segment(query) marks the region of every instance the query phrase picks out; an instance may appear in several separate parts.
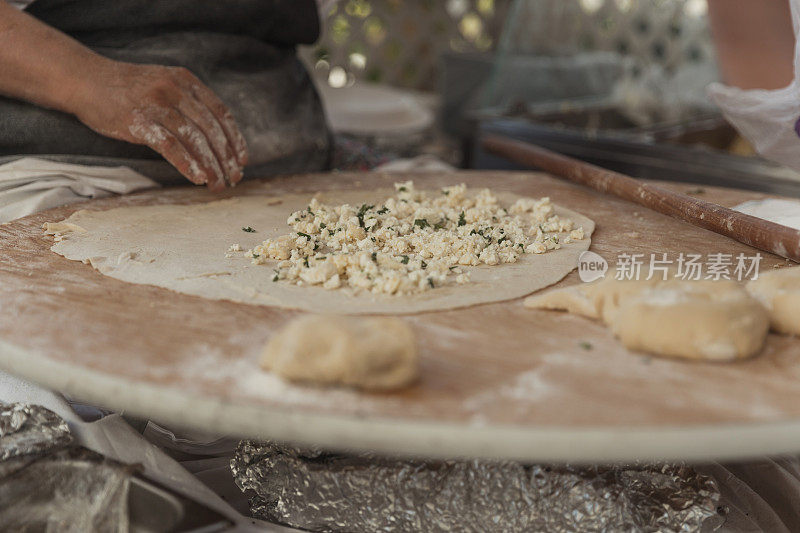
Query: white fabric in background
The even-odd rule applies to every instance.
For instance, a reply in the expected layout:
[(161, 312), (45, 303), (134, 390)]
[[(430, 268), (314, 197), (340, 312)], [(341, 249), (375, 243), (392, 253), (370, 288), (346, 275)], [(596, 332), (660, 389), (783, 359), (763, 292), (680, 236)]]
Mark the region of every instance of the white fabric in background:
[(800, 201), (795, 200), (773, 199), (768, 199), (764, 200), (756, 200), (745, 202), (733, 208), (740, 212), (796, 229), (800, 230)]
[(426, 154), (411, 158), (399, 159), (395, 159), (381, 165), (372, 170), (376, 172), (454, 172), (456, 168), (433, 155)]
[(108, 197), (114, 194), (127, 194), (135, 191), (160, 186), (156, 182), (126, 167), (105, 167), (58, 163), (36, 158), (26, 157), (0, 166), (0, 224), (17, 218), (55, 207), (88, 199)]
[[(709, 97), (720, 107), (724, 115), (755, 148), (764, 157), (800, 171), (800, 127), (796, 126), (800, 117), (800, 41), (795, 47), (794, 79), (788, 87), (776, 90), (745, 90), (716, 83), (709, 85), (708, 90)], [(794, 31), (796, 38), (800, 33), (800, 0), (790, 0)]]

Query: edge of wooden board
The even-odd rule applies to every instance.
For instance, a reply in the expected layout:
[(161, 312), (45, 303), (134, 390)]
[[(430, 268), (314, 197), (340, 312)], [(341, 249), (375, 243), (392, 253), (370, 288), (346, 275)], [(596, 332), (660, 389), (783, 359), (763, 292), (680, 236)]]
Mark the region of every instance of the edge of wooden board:
[(260, 407), (201, 396), (176, 389), (129, 381), (93, 370), (72, 367), (0, 340), (3, 370), (89, 402), (94, 402), (179, 427), (198, 429), (217, 428), (219, 433), (244, 438), (258, 438), (321, 446), (340, 451), (374, 451), (397, 456), (419, 456), (444, 459), (460, 457), (505, 459), (532, 462), (604, 463), (640, 461), (691, 461), (730, 460), (800, 452), (800, 420), (764, 423), (682, 426), (597, 427), (563, 428), (555, 426), (526, 428), (474, 423), (436, 423), (353, 415), (323, 415), (293, 412), (278, 408)]

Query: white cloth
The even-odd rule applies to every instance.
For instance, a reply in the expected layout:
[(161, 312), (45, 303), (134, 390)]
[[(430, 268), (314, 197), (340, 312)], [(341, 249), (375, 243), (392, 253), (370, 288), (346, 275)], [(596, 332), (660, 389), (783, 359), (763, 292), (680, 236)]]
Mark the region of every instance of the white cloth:
[(156, 182), (126, 167), (107, 167), (79, 165), (53, 162), (36, 158), (25, 157), (0, 166), (0, 223), (55, 207), (83, 200), (106, 197), (115, 194), (126, 194), (139, 190), (160, 186)]
[(800, 201), (796, 200), (776, 199), (766, 199), (764, 200), (754, 200), (746, 202), (733, 208), (737, 211), (800, 230)]
[[(788, 87), (776, 90), (745, 90), (716, 83), (709, 85), (708, 90), (709, 97), (721, 108), (724, 115), (754, 147), (764, 157), (785, 165), (796, 170), (800, 170), (800, 95), (800, 40), (795, 45), (794, 78)], [(790, 0), (795, 38), (800, 34), (800, 0)]]
[(403, 159), (394, 159), (375, 168), (374, 171), (379, 172), (452, 172), (456, 170), (453, 166), (434, 156), (429, 154), (425, 154), (416, 157)]

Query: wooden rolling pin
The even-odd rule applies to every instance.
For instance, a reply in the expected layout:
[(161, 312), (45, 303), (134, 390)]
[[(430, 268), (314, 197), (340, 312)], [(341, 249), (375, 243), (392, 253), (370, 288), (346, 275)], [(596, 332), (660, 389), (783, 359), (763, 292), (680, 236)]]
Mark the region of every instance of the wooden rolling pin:
[(683, 194), (674, 192), (655, 185), (640, 181), (620, 173), (612, 171), (527, 143), (496, 135), (488, 135), (482, 139), (482, 147), (489, 152), (528, 167), (541, 169), (553, 175), (587, 186), (604, 193), (610, 194), (734, 239), (740, 242), (800, 263), (800, 231)]

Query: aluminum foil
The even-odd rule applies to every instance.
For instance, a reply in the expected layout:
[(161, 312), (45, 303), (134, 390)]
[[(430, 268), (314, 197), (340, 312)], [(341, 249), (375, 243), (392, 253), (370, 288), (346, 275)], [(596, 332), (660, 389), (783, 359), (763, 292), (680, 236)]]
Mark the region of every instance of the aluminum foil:
[(128, 531), (128, 493), (130, 478), (134, 468), (110, 461), (95, 453), (75, 445), (66, 422), (50, 410), (34, 405), (0, 403), (0, 522), (3, 531), (47, 531), (70, 532), (103, 531), (124, 533)]
[(717, 510), (720, 494), (713, 480), (684, 465), (652, 464), (582, 467), (566, 465), (528, 465), (507, 461), (435, 461), (391, 459), (368, 454), (328, 454), (319, 450), (295, 448), (274, 443), (241, 441), (231, 465), (235, 480), (241, 490), (255, 492), (250, 502), (253, 516), (312, 531), (359, 532), (390, 531), (395, 532), (498, 532), (637, 531), (682, 532), (716, 529), (722, 522)]
[(66, 422), (53, 412), (41, 406), (16, 403), (12, 404), (0, 403), (0, 461), (23, 455), (37, 455), (53, 449), (61, 448), (72, 442), (72, 437)]

